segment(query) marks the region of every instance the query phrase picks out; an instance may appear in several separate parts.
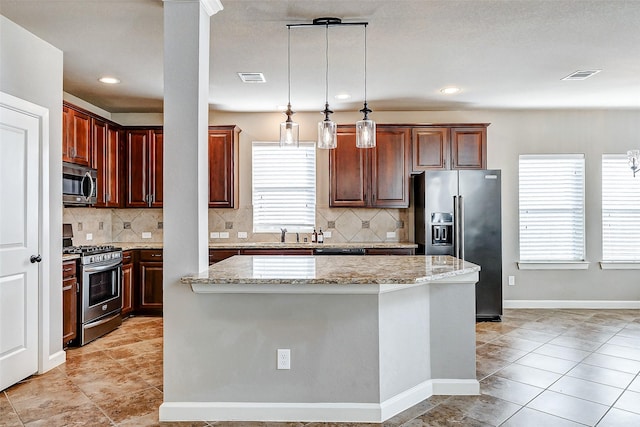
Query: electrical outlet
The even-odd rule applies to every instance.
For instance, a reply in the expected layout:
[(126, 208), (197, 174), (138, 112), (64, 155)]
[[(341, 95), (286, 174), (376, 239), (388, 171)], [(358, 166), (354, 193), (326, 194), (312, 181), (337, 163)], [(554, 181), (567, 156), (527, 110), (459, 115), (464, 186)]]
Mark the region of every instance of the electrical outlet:
[(332, 232), (330, 231), (325, 231), (323, 232), (324, 238), (331, 238), (332, 234)]
[(396, 238), (396, 233), (393, 231), (389, 232), (386, 232), (386, 238)]
[(220, 238), (223, 239), (228, 239), (229, 237), (229, 232), (220, 232), (219, 235)]
[(511, 286), (515, 286), (515, 276), (508, 276), (508, 285)]
[(93, 240), (93, 234), (91, 233), (87, 233), (86, 236), (86, 240), (88, 241)]
[(211, 231), (210, 236), (211, 239), (220, 238), (220, 233), (218, 232), (212, 232)]
[(150, 232), (142, 232), (142, 238), (144, 239), (148, 239), (152, 238), (152, 233)]
[(249, 236), (247, 236), (247, 232), (238, 232), (237, 235), (238, 238), (241, 239), (245, 239)]
[(277, 349), (277, 369), (280, 370), (289, 370), (291, 361), (290, 354), (290, 349)]

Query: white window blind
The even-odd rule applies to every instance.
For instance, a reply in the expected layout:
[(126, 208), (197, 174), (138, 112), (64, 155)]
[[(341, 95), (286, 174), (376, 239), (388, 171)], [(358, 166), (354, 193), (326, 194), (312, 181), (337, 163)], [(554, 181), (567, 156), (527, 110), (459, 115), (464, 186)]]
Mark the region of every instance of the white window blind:
[(585, 257), (585, 237), (584, 181), (585, 163), (583, 154), (555, 154), (551, 155), (521, 155), (519, 159), (519, 183), (520, 261), (582, 261)]
[(628, 163), (626, 155), (602, 155), (602, 255), (604, 261), (640, 261), (640, 176), (634, 177)]
[(253, 232), (280, 232), (280, 228), (287, 228), (288, 232), (311, 232), (315, 224), (316, 178), (315, 144), (311, 142), (300, 142), (300, 148), (281, 148), (278, 142), (252, 142), (252, 182)]

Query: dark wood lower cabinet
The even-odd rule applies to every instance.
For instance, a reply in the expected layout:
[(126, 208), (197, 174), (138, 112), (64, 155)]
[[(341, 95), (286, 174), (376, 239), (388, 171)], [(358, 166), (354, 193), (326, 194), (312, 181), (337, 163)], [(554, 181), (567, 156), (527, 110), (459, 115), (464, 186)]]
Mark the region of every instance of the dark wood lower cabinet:
[(77, 336), (77, 329), (78, 285), (76, 271), (76, 260), (63, 262), (62, 300), (63, 314), (63, 326), (62, 331), (63, 347), (67, 347)]
[(411, 248), (366, 248), (365, 251), (365, 255), (415, 255), (415, 249)]
[(146, 249), (139, 252), (139, 282), (137, 287), (138, 293), (136, 300), (136, 304), (135, 311), (141, 314), (156, 315), (162, 315), (163, 301), (163, 274), (162, 249)]
[(133, 251), (124, 251), (123, 254), (122, 279), (122, 310), (121, 314), (123, 318), (131, 315), (134, 309), (134, 279), (133, 281), (134, 274)]

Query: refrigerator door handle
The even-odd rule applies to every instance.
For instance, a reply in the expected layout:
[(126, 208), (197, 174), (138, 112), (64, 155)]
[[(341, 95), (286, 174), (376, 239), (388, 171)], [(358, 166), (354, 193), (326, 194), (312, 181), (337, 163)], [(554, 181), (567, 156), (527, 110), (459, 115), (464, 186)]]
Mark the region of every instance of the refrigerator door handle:
[(453, 198), (453, 213), (454, 219), (453, 218), (454, 247), (454, 254), (456, 258), (460, 258), (460, 243), (459, 239), (460, 235), (459, 224), (460, 224), (459, 217), (459, 211), (458, 196), (454, 195)]
[(464, 225), (465, 213), (463, 196), (458, 196), (459, 208), (459, 225), (458, 227), (460, 234), (459, 240), (460, 244), (460, 259), (465, 260), (465, 250), (464, 233), (465, 235)]

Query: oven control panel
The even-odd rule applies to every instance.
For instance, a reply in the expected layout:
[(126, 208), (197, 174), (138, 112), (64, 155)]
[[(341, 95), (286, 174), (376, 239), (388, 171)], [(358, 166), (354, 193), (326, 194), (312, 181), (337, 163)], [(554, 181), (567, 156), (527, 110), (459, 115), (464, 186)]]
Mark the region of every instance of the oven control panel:
[(86, 255), (82, 257), (82, 263), (86, 265), (87, 264), (91, 264), (111, 260), (122, 259), (122, 251), (113, 251), (115, 252), (110, 252), (98, 254)]

